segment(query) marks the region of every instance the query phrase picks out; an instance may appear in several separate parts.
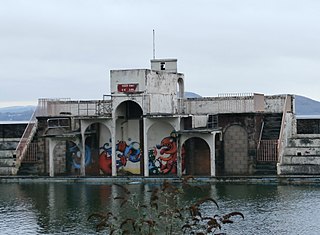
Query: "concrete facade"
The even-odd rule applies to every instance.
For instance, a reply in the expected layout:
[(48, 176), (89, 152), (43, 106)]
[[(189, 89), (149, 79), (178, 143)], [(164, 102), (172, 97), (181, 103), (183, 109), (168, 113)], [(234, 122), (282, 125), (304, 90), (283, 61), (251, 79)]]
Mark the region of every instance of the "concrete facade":
[(215, 97), (194, 98), (184, 99), (184, 75), (177, 72), (177, 60), (151, 60), (151, 69), (111, 70), (110, 75), (110, 86), (111, 94), (98, 101), (77, 101), (48, 99), (39, 101), (36, 131), (31, 141), (37, 144), (37, 169), (39, 175), (102, 176), (108, 177), (117, 176), (130, 176), (157, 177), (161, 176), (180, 177), (185, 174), (200, 176), (238, 175), (253, 175), (258, 164), (257, 152), (260, 145), (263, 128), (262, 124), (268, 115), (275, 113), (280, 115), (284, 112), (292, 113), (294, 109), (293, 96), (287, 95), (264, 96), (263, 94), (226, 94)]

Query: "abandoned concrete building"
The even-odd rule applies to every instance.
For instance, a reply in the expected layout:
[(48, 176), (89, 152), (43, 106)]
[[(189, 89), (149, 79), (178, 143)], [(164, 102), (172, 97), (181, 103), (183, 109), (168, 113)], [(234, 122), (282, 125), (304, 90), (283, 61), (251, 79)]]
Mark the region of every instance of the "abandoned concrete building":
[[(295, 108), (294, 95), (276, 95), (266, 96), (262, 94), (222, 94), (215, 97), (185, 98), (184, 74), (177, 72), (177, 59), (156, 59), (151, 61), (151, 69), (111, 70), (110, 75), (110, 95), (106, 95), (100, 100), (82, 100), (76, 101), (68, 99), (39, 99), (37, 108), (26, 128), (13, 154), (5, 149), (6, 157), (13, 160), (0, 163), (1, 174), (12, 175), (19, 175), (80, 176), (142, 176), (149, 177), (168, 176), (179, 177), (185, 174), (197, 176), (253, 175), (270, 174), (320, 174), (318, 158), (320, 154), (320, 139), (317, 133), (303, 133), (306, 128), (297, 128), (297, 120), (295, 116)], [(311, 125), (302, 121), (302, 125)]]

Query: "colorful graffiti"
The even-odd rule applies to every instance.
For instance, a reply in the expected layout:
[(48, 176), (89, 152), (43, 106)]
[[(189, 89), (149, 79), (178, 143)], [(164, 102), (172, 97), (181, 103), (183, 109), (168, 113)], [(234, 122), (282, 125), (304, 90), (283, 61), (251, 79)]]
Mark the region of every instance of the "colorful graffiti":
[[(81, 167), (81, 151), (79, 147), (75, 144), (74, 145), (69, 147), (68, 150), (69, 154), (70, 153), (69, 157), (70, 156), (68, 160), (72, 167), (76, 169), (80, 169)], [(91, 150), (89, 146), (87, 144), (85, 147), (85, 166), (88, 166), (91, 162)]]
[[(169, 136), (162, 139), (159, 145), (154, 146), (152, 149), (149, 149), (149, 174), (151, 175), (166, 174), (176, 174), (177, 172), (177, 135), (174, 131)], [(184, 162), (184, 154), (182, 154), (182, 162)], [(183, 165), (183, 170), (184, 168), (184, 163)], [(184, 153), (184, 151), (181, 152)]]
[[(118, 171), (130, 171), (129, 167), (127, 167), (128, 163), (139, 163), (142, 155), (139, 143), (134, 141), (130, 143), (130, 138), (128, 143), (125, 141), (119, 141), (116, 145), (116, 166)], [(112, 162), (111, 158), (112, 154), (112, 148), (108, 142), (101, 147), (102, 151), (103, 150), (99, 156), (99, 165), (102, 172), (107, 175), (111, 175), (112, 171)], [(139, 172), (140, 170), (140, 163), (139, 166), (138, 166), (134, 168), (139, 168)], [(130, 172), (133, 173), (135, 172)]]
[(99, 156), (99, 166), (101, 171), (106, 175), (111, 175), (112, 173), (112, 159), (111, 161), (112, 155), (112, 148), (109, 143), (105, 143), (100, 149), (102, 149), (102, 151)]

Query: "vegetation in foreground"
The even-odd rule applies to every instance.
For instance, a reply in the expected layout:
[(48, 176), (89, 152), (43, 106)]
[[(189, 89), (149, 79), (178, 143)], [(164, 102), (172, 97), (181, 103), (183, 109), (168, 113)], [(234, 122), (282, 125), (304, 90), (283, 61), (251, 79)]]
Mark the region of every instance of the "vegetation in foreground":
[(149, 195), (146, 203), (142, 203), (138, 198), (136, 194), (132, 193), (124, 185), (118, 184), (113, 184), (119, 188), (119, 194), (112, 199), (118, 203), (117, 210), (110, 211), (102, 213), (95, 212), (88, 216), (88, 221), (92, 221), (95, 225), (96, 231), (104, 231), (111, 235), (126, 234), (152, 235), (159, 234), (173, 235), (174, 234), (195, 234), (199, 235), (212, 234), (218, 235), (227, 234), (221, 232), (222, 228), (227, 224), (234, 223), (233, 217), (240, 217), (244, 220), (244, 215), (237, 211), (222, 215), (214, 214), (207, 216), (208, 212), (212, 213), (215, 209), (219, 209), (218, 203), (212, 197), (197, 198), (190, 204), (181, 206), (181, 199), (187, 190), (191, 188), (198, 190), (203, 190), (198, 186), (191, 186), (188, 182), (193, 176), (184, 177), (180, 186), (174, 185), (165, 180), (160, 187), (154, 187), (152, 190), (148, 191)]

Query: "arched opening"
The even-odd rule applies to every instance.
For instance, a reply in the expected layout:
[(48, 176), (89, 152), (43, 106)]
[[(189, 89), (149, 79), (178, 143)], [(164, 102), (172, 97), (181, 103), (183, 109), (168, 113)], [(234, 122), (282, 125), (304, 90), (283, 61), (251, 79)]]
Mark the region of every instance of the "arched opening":
[[(65, 144), (66, 151), (65, 162), (66, 173), (69, 175), (79, 175), (80, 173), (81, 164), (81, 160), (83, 152), (81, 143), (77, 143), (73, 141), (68, 140)], [(85, 165), (87, 166), (92, 163), (91, 158), (91, 151), (90, 147), (86, 145), (85, 154)]]
[(183, 146), (184, 151), (185, 167), (185, 174), (189, 175), (202, 176), (209, 176), (211, 175), (210, 154), (210, 148), (206, 141), (201, 138), (197, 137), (193, 137), (185, 141), (185, 142)]
[(116, 111), (116, 116), (119, 118), (128, 120), (135, 119), (139, 119), (142, 117), (143, 113), (142, 109), (139, 104), (133, 101), (130, 100), (122, 102), (117, 108)]
[(182, 98), (180, 99), (184, 98), (184, 82), (183, 78), (179, 78), (177, 84), (177, 94), (178, 98)]
[(228, 127), (224, 135), (224, 173), (231, 175), (244, 175), (248, 174), (248, 135), (245, 129), (238, 125), (233, 125)]
[(143, 159), (143, 142), (144, 144), (143, 135), (143, 113), (142, 109), (139, 104), (133, 101), (125, 101), (120, 104), (117, 108), (115, 113), (116, 119), (116, 159), (117, 175), (143, 175), (144, 164)]
[(148, 143), (149, 175), (177, 175), (177, 137), (175, 133), (172, 125), (167, 122), (163, 121), (159, 121), (153, 124), (148, 130), (147, 137), (148, 135)]
[(66, 154), (66, 142), (64, 141), (59, 141), (54, 147), (53, 152), (54, 170), (54, 174), (57, 175), (62, 175), (66, 174), (66, 167), (67, 167), (65, 159), (66, 159), (65, 152)]
[(87, 175), (95, 176), (98, 175), (111, 175), (111, 135), (110, 131), (108, 127), (101, 123), (94, 123), (87, 127), (84, 133), (85, 139), (85, 143), (86, 153), (90, 154), (90, 163), (86, 164), (85, 170)]

